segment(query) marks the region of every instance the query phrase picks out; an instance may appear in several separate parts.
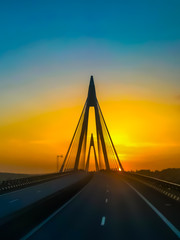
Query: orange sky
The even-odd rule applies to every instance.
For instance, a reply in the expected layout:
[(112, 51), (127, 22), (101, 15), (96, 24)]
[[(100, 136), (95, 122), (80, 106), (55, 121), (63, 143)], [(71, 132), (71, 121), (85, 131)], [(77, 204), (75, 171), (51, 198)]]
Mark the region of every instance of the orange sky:
[[(162, 169), (170, 167), (180, 167), (180, 129), (179, 125), (180, 113), (180, 104), (171, 102), (157, 100), (155, 101), (134, 97), (109, 97), (103, 100), (103, 94), (100, 94), (99, 102), (104, 116), (113, 140), (120, 158), (125, 170), (148, 169)], [(56, 170), (56, 155), (61, 154), (65, 155), (76, 126), (78, 120), (80, 116), (86, 96), (82, 99), (76, 97), (74, 102), (64, 107), (60, 107), (53, 111), (45, 110), (38, 114), (32, 111), (25, 115), (20, 116), (10, 120), (6, 123), (1, 123), (0, 128), (0, 147), (1, 171), (38, 173), (47, 172), (52, 172)], [(90, 128), (88, 138), (90, 138), (90, 134), (94, 129), (94, 117), (91, 111), (90, 118)], [(76, 89), (77, 92), (81, 92), (81, 89)], [(98, 94), (99, 89), (97, 89), (97, 98)], [(113, 92), (113, 88), (109, 91)]]

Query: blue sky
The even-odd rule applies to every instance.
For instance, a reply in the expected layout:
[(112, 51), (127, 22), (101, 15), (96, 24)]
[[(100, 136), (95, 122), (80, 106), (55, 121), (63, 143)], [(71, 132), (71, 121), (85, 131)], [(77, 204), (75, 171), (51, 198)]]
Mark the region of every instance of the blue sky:
[[(165, 95), (173, 100), (178, 100), (180, 83), (179, 77), (180, 73), (180, 1), (174, 1), (79, 1), (47, 1), (7, 1), (1, 2), (0, 13), (0, 87), (1, 101), (0, 106), (4, 114), (13, 112), (14, 105), (21, 110), (23, 101), (26, 107), (35, 108), (46, 97), (49, 91), (49, 99), (52, 94), (63, 96), (58, 99), (66, 102), (65, 92), (72, 92), (75, 87), (83, 87), (82, 95), (85, 95), (90, 75), (94, 74), (97, 80), (97, 85), (101, 85), (102, 95), (107, 95), (110, 84), (115, 86), (119, 84), (122, 89), (130, 86), (134, 89), (139, 88), (135, 94), (144, 91), (144, 95)], [(116, 86), (113, 93), (116, 94)], [(163, 87), (163, 91), (158, 91)]]
[[(39, 111), (42, 106), (52, 108), (55, 100), (63, 104), (67, 101), (65, 92), (70, 92), (75, 97), (75, 88), (82, 88), (82, 96), (86, 96), (87, 88), (90, 74), (94, 74), (96, 79), (96, 85), (101, 87), (100, 96), (108, 96), (109, 87), (113, 86), (112, 94), (119, 95), (125, 92), (129, 95), (134, 91), (136, 95), (151, 96), (165, 95), (169, 99), (176, 101), (179, 94), (180, 82), (179, 78), (180, 70), (180, 1), (174, 1), (92, 1), (42, 1), (7, 1), (1, 2), (0, 11), (0, 89), (1, 98), (0, 107), (4, 119), (14, 114), (15, 108), (22, 112), (33, 108)], [(118, 84), (121, 91), (117, 91)], [(52, 96), (59, 96), (54, 99)]]
[(137, 44), (141, 44), (149, 42), (158, 42), (177, 41), (180, 37), (180, 27), (179, 29), (180, 17), (179, 13), (180, 3), (178, 0), (168, 1), (164, 0), (152, 1), (105, 1), (107, 0), (91, 1), (42, 1), (7, 1), (1, 2), (0, 14), (1, 26), (1, 36), (0, 55), (5, 54), (7, 51), (20, 48), (27, 45), (40, 41), (58, 39), (63, 39), (67, 41), (82, 38), (92, 38), (103, 39), (113, 44), (114, 42), (126, 45)]

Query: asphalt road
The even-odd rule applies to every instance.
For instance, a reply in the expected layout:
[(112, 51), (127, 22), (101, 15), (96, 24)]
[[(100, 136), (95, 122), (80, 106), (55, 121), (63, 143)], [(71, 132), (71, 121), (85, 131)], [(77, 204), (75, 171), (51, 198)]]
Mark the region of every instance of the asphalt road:
[[(116, 174), (96, 173), (92, 179), (71, 201), (50, 217), (24, 237), (24, 239), (38, 240), (42, 239), (65, 240), (76, 239), (80, 240), (95, 239), (138, 239), (151, 240), (162, 239), (164, 240), (179, 239), (177, 235), (179, 233), (178, 226), (178, 220), (180, 216), (179, 205), (173, 201), (162, 197), (160, 197), (156, 191), (152, 190), (149, 197), (147, 195), (140, 184), (129, 181), (123, 177)], [(163, 215), (156, 212), (158, 205), (163, 205), (162, 211), (164, 211)], [(172, 206), (172, 211), (167, 210), (168, 219), (166, 219), (166, 209), (168, 209)], [(168, 211), (171, 212), (175, 211), (173, 216), (172, 214), (168, 215)], [(176, 229), (172, 230), (172, 229), (176, 223)], [(152, 197), (154, 195), (150, 202), (147, 199)], [(155, 200), (156, 206), (151, 202)], [(169, 223), (165, 223), (165, 221), (169, 219)]]

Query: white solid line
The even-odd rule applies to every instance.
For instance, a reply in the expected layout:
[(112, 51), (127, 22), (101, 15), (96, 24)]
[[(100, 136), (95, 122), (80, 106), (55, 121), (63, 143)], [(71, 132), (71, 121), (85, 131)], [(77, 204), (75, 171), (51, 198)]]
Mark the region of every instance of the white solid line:
[(38, 225), (23, 237), (19, 240), (26, 240), (30, 237), (35, 233), (48, 222), (56, 215), (68, 205), (82, 192), (87, 185), (86, 185), (76, 194), (68, 201), (53, 213), (47, 218)]
[(104, 226), (105, 224), (105, 220), (106, 220), (105, 216), (103, 216), (101, 222), (101, 226)]
[(20, 199), (16, 199), (9, 201), (9, 203), (12, 203), (18, 201)]
[(128, 182), (124, 181), (127, 185), (135, 191), (149, 206), (161, 219), (176, 235), (179, 239), (180, 237), (180, 232), (166, 217), (154, 206), (139, 192), (131, 185)]
[(105, 200), (106, 204), (108, 201), (107, 197)]

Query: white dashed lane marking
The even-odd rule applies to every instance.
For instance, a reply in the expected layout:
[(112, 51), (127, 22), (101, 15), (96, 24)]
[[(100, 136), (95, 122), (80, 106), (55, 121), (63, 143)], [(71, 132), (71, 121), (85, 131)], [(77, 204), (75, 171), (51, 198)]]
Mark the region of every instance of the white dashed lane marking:
[(13, 203), (19, 200), (20, 199), (16, 199), (9, 201), (9, 203)]
[(104, 226), (105, 224), (106, 219), (105, 216), (103, 216), (101, 222), (101, 226)]

